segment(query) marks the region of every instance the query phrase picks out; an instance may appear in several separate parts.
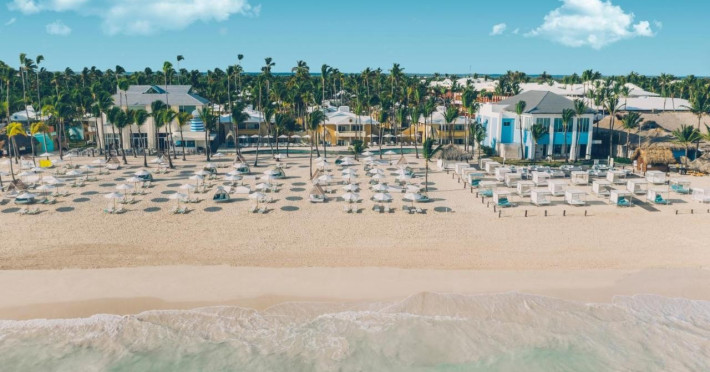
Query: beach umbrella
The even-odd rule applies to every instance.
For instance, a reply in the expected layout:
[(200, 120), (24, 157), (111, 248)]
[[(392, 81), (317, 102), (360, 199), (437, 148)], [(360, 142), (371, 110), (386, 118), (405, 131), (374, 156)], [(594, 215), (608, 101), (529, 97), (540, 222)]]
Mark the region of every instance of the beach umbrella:
[(39, 167), (34, 167), (30, 169), (32, 172), (39, 173), (43, 173), (44, 171), (45, 170)]
[(342, 187), (345, 191), (352, 192), (356, 192), (359, 190), (359, 186), (355, 184), (347, 184)]
[(385, 192), (389, 190), (388, 186), (380, 183), (374, 186), (373, 185), (373, 190), (376, 191), (381, 192)]
[(409, 193), (418, 193), (421, 191), (421, 187), (414, 185), (407, 185), (406, 187), (406, 191)]
[(203, 170), (202, 170), (194, 172), (194, 175), (198, 175), (203, 177), (205, 176), (209, 176), (211, 173), (207, 171)]
[(344, 200), (353, 203), (351, 202), (356, 202), (360, 200), (360, 196), (358, 194), (350, 192), (347, 192), (341, 196)]
[(154, 164), (159, 164), (163, 163), (163, 161), (162, 157), (158, 157), (151, 159), (149, 163)]
[(306, 139), (310, 139), (312, 137), (309, 135), (305, 135), (300, 138)]
[(235, 170), (229, 172), (228, 171), (227, 176), (241, 176), (241, 173)]
[(355, 163), (353, 159), (347, 158), (346, 158), (339, 164), (342, 166), (350, 166), (358, 164), (356, 163)]
[(181, 193), (174, 193), (176, 194), (171, 194), (169, 197), (169, 199), (176, 200), (177, 202), (177, 207), (179, 208), (181, 199), (182, 200), (186, 200), (189, 196)]
[(127, 191), (132, 190), (134, 187), (132, 185), (128, 184), (121, 184), (117, 186), (116, 185), (116, 189), (124, 192), (124, 196), (126, 196), (127, 195)]
[(384, 180), (386, 177), (382, 174), (374, 174), (376, 175), (372, 176), (372, 179), (378, 181)]
[(139, 177), (146, 176), (151, 175), (149, 174), (151, 173), (146, 170), (142, 169), (134, 173), (135, 176)]
[(324, 158), (319, 156), (320, 157), (318, 157), (315, 159), (313, 160), (316, 162), (320, 162), (324, 160)]
[(413, 193), (409, 192), (411, 193), (406, 193), (403, 197), (404, 200), (406, 200), (414, 202), (418, 202), (422, 200), (423, 198), (423, 196), (421, 194), (417, 193)]
[(131, 177), (127, 179), (126, 178), (126, 182), (133, 183), (135, 188), (137, 188), (137, 184), (143, 182), (143, 180), (137, 177)]
[(187, 191), (187, 195), (189, 198), (190, 192), (190, 191), (195, 189), (197, 187), (191, 184), (184, 184), (179, 187), (180, 190), (185, 190)]
[(266, 190), (271, 188), (272, 186), (271, 184), (262, 182), (262, 183), (257, 184), (255, 187), (257, 190)]
[(362, 153), (361, 155), (368, 157), (372, 156), (373, 155), (374, 155), (371, 151), (367, 150), (363, 152)]
[(223, 153), (218, 153), (220, 152), (216, 153), (213, 155), (211, 156), (214, 158), (221, 158), (225, 156)]
[(269, 169), (265, 171), (264, 170), (263, 174), (269, 176), (277, 176), (281, 174), (281, 172), (275, 169)]
[(343, 175), (354, 175), (358, 172), (355, 169), (351, 168), (346, 168), (348, 169), (344, 169), (342, 172)]
[(35, 172), (30, 170), (31, 171), (24, 171), (18, 174), (18, 176), (22, 178), (22, 177), (26, 177), (36, 175), (36, 173)]
[(105, 198), (114, 200), (114, 210), (116, 207), (116, 200), (119, 199), (123, 199), (125, 196), (123, 194), (116, 192), (111, 192), (113, 193), (105, 194), (104, 196)]
[(373, 199), (377, 201), (383, 202), (387, 202), (392, 200), (392, 198), (390, 194), (386, 193), (377, 193), (373, 195)]
[(241, 135), (237, 138), (244, 139), (250, 138), (249, 137), (245, 135)]
[(196, 181), (196, 185), (199, 185), (199, 182), (205, 179), (204, 178), (204, 177), (198, 174), (195, 174), (189, 177), (190, 180), (194, 180)]
[(325, 183), (329, 183), (333, 181), (333, 177), (332, 176), (328, 174), (325, 174), (318, 177), (318, 180)]
[(238, 181), (242, 179), (242, 177), (237, 175), (228, 175), (224, 177), (224, 180), (230, 182), (234, 182)]
[(382, 136), (385, 138), (392, 138), (395, 136), (393, 135), (388, 133)]
[(65, 174), (66, 176), (75, 177), (80, 176), (84, 173), (80, 170), (71, 170)]
[(301, 136), (297, 135), (293, 135), (289, 138), (299, 139), (302, 138)]
[(254, 200), (256, 200), (258, 206), (259, 201), (264, 200), (266, 196), (263, 193), (259, 192), (255, 192), (250, 194), (249, 194), (248, 198)]
[(102, 165), (107, 163), (107, 161), (105, 159), (101, 158), (94, 160), (91, 162), (94, 164)]
[(384, 155), (388, 155), (389, 157), (390, 163), (391, 161), (391, 159), (392, 155), (396, 155), (397, 153), (391, 150), (384, 152)]
[(246, 163), (240, 162), (242, 163), (237, 163), (233, 164), (233, 168), (237, 169), (241, 168), (248, 167)]
[(41, 154), (40, 153), (39, 157), (43, 157), (50, 158), (48, 157), (53, 156), (53, 154), (46, 152)]
[(382, 169), (378, 168), (372, 168), (374, 169), (370, 169), (370, 171), (368, 173), (372, 175), (384, 175), (385, 173)]
[(285, 139), (290, 138), (286, 135), (281, 135), (276, 138), (282, 139)]
[(412, 178), (411, 176), (407, 175), (399, 175), (396, 179), (402, 182), (406, 182), (411, 180)]
[(40, 186), (39, 186), (35, 189), (39, 191), (40, 191), (44, 194), (49, 191), (55, 189), (55, 186), (45, 184)]
[(280, 159), (278, 160), (282, 159), (283, 155), (281, 154), (275, 154), (274, 157), (276, 159)]
[(204, 168), (216, 168), (216, 165), (213, 163), (209, 162), (204, 165)]

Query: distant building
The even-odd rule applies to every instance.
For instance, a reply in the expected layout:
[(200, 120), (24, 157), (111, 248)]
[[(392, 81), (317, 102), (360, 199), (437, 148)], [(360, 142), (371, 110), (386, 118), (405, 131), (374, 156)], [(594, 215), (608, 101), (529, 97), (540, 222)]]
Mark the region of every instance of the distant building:
[[(593, 141), (593, 132), (592, 128), (594, 113), (591, 109), (580, 118), (575, 117), (568, 125), (568, 132), (565, 138), (561, 116), (564, 109), (574, 109), (572, 100), (550, 92), (540, 91), (529, 91), (496, 103), (488, 103), (481, 106), (477, 120), (485, 126), (487, 134), (483, 144), (492, 148), (501, 156), (513, 159), (520, 158), (520, 145), (523, 145), (524, 158), (529, 159), (551, 156), (563, 156), (565, 142), (571, 159), (576, 152), (578, 158), (590, 158)], [(541, 138), (534, 147), (534, 155), (530, 130), (534, 123), (539, 123), (549, 128), (549, 133)], [(526, 101), (526, 109), (521, 116), (522, 124), (518, 119), (515, 107), (519, 101)], [(523, 129), (522, 138), (520, 132), (521, 124)]]
[(327, 109), (325, 113), (326, 117), (325, 122), (319, 127), (319, 133), (323, 134), (323, 127), (325, 127), (325, 141), (333, 145), (347, 146), (351, 145), (353, 140), (359, 139), (366, 143), (371, 142), (380, 142), (378, 128), (379, 122), (369, 116), (356, 114), (351, 112), (349, 106), (339, 106), (341, 107)]

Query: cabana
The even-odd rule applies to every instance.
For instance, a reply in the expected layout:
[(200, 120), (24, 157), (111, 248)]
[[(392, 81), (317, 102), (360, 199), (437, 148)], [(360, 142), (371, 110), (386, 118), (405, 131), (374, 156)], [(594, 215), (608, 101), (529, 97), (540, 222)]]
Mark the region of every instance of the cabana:
[(504, 182), (506, 174), (511, 173), (512, 173), (511, 168), (507, 167), (500, 167), (496, 169), (495, 170), (495, 179), (500, 182)]
[(238, 164), (234, 164), (233, 167), (237, 173), (237, 174), (242, 175), (246, 175), (250, 173), (250, 169), (248, 165), (245, 163), (236, 163)]
[(324, 191), (320, 185), (315, 185), (311, 190), (309, 194), (309, 199), (311, 203), (322, 203), (326, 201), (326, 197)]
[(485, 197), (492, 197), (493, 195), (493, 188), (497, 186), (497, 182), (493, 181), (483, 181), (479, 183), (480, 195), (481, 195)]
[(521, 181), (522, 177), (521, 173), (509, 173), (505, 174), (505, 182), (506, 186), (513, 188), (516, 188), (519, 181)]
[(501, 164), (495, 161), (490, 161), (492, 162), (487, 162), (485, 166), (485, 170), (487, 174), (494, 175), (497, 169), (502, 166)]
[(217, 167), (212, 163), (207, 163), (207, 164), (203, 166), (203, 170), (211, 175), (216, 175), (217, 173)]
[(567, 204), (574, 206), (582, 206), (586, 205), (586, 192), (578, 190), (566, 190), (565, 195), (565, 200)]
[(595, 195), (600, 196), (608, 196), (610, 195), (611, 187), (611, 182), (607, 180), (599, 179), (601, 180), (594, 180), (592, 184), (592, 191)]
[(670, 189), (675, 192), (679, 194), (690, 194), (691, 188), (691, 183), (689, 180), (685, 179), (674, 178), (670, 180)]
[(648, 189), (648, 183), (646, 180), (642, 179), (632, 179), (627, 181), (627, 190), (635, 194), (646, 194)]
[(625, 172), (621, 170), (611, 170), (606, 174), (606, 178), (610, 183), (615, 184), (622, 184), (626, 183), (626, 172)]
[(509, 191), (505, 190), (495, 190), (493, 194), (493, 200), (497, 205), (497, 206), (506, 208), (509, 207), (513, 207), (516, 205), (511, 203), (510, 204), (509, 197), (511, 193)]
[(135, 177), (139, 178), (140, 179), (145, 182), (148, 181), (153, 181), (153, 177), (151, 173), (145, 170), (141, 170), (134, 173)]
[(610, 203), (614, 204), (620, 207), (630, 207), (632, 204), (632, 195), (630, 191), (618, 189), (615, 189), (610, 191)]
[(213, 201), (217, 203), (222, 203), (231, 201), (230, 200), (230, 196), (228, 192), (224, 187), (220, 186), (221, 187), (218, 187), (214, 195), (213, 196)]
[(532, 180), (534, 184), (538, 187), (547, 185), (550, 177), (550, 174), (546, 172), (541, 172), (536, 171), (532, 172)]
[(27, 205), (35, 203), (36, 196), (35, 194), (27, 193), (21, 193), (15, 197), (15, 204), (22, 205)]
[(271, 176), (277, 179), (280, 179), (285, 177), (286, 176), (284, 171), (281, 167), (275, 166), (274, 166), (264, 172), (264, 175)]
[(483, 173), (477, 172), (479, 173), (469, 173), (468, 176), (468, 184), (474, 187), (478, 187), (485, 175)]
[(550, 180), (548, 183), (548, 189), (553, 196), (563, 196), (565, 191), (566, 186), (566, 182), (563, 180)]
[(631, 159), (636, 161), (636, 167), (638, 171), (647, 172), (652, 169), (664, 171), (669, 171), (669, 164), (675, 164), (676, 160), (673, 154), (673, 150), (680, 149), (679, 145), (669, 144), (655, 144), (650, 146), (637, 149), (632, 156)]
[(530, 181), (519, 181), (517, 184), (517, 194), (522, 197), (529, 196), (532, 190), (535, 186), (534, 182)]
[(586, 171), (572, 171), (570, 177), (570, 181), (572, 185), (585, 185), (585, 186), (589, 184), (589, 173)]
[(693, 188), (693, 200), (695, 200), (702, 203), (710, 203), (710, 188)]
[(666, 180), (666, 173), (661, 171), (653, 170), (646, 172), (645, 178), (650, 184), (659, 185), (665, 184)]
[(667, 189), (654, 188), (648, 190), (646, 196), (648, 201), (654, 204), (665, 205), (670, 205), (669, 194), (669, 190)]
[(552, 193), (548, 190), (544, 189), (535, 189), (531, 190), (531, 199), (533, 204), (537, 206), (549, 205), (551, 203), (549, 199), (548, 198), (551, 194)]
[(486, 164), (490, 162), (493, 162), (493, 160), (489, 158), (482, 158), (480, 159), (479, 160), (479, 169), (481, 170), (485, 170), (486, 168)]

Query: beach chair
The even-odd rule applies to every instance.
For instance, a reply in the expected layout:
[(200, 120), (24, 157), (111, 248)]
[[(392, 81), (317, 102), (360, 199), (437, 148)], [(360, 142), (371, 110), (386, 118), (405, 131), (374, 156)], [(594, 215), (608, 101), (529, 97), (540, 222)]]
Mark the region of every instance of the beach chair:
[(119, 206), (119, 208), (115, 210), (114, 214), (121, 214), (126, 212), (126, 209), (123, 208), (123, 206)]
[(28, 214), (29, 210), (27, 208), (24, 208), (20, 209), (17, 213), (20, 215), (24, 215)]
[(516, 206), (512, 203), (510, 203), (507, 197), (500, 197), (497, 204), (498, 206), (504, 208), (513, 207)]
[(113, 214), (115, 212), (115, 208), (114, 210), (113, 206), (109, 206), (109, 207), (103, 209), (103, 212), (109, 214)]
[(256, 213), (258, 209), (259, 208), (255, 205), (251, 207), (248, 211), (251, 213)]
[(373, 205), (373, 211), (375, 211), (376, 213), (380, 213), (383, 211), (381, 210), (379, 205), (375, 205), (374, 207)]
[(268, 211), (269, 210), (265, 207), (263, 207), (259, 209), (259, 213), (264, 214), (266, 214)]
[(670, 204), (670, 202), (668, 200), (664, 199), (662, 195), (660, 194), (656, 194), (654, 201), (655, 204), (666, 205)]
[(688, 194), (690, 193), (690, 189), (686, 187), (682, 184), (672, 184), (671, 186), (671, 190), (677, 193), (682, 194)]
[(384, 212), (387, 213), (391, 213), (395, 211), (389, 206), (384, 206)]
[(36, 215), (40, 213), (40, 211), (38, 207), (36, 207), (32, 209), (28, 209), (26, 213), (28, 215)]
[(418, 207), (416, 209), (416, 213), (420, 214), (424, 214), (427, 212), (423, 209)]
[(629, 207), (631, 206), (631, 202), (625, 197), (620, 197), (617, 201), (616, 205), (618, 206), (616, 207)]
[(489, 189), (481, 191), (480, 195), (486, 197), (493, 197), (493, 190)]

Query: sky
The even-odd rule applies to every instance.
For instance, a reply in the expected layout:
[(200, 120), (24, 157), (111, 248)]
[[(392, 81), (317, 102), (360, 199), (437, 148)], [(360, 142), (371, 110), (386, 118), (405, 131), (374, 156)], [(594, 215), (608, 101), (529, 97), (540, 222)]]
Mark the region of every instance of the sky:
[(101, 70), (121, 65), (129, 72), (147, 67), (160, 69), (164, 61), (174, 62), (178, 54), (185, 58), (180, 67), (204, 71), (237, 63), (237, 54), (244, 54), (243, 66), (246, 71), (259, 71), (266, 57), (272, 57), (276, 64), (272, 71), (287, 72), (300, 60), (306, 61), (315, 73), (324, 62), (345, 72), (358, 72), (367, 67), (388, 69), (397, 62), (409, 73), (494, 74), (516, 69), (531, 74), (547, 73), (560, 75), (592, 69), (608, 74), (626, 74), (631, 71), (649, 75), (664, 74), (710, 76), (710, 38), (706, 37), (710, 0), (507, 0), (485, 1), (459, 0), (420, 1), (412, 0), (359, 0), (355, 1), (295, 0), (0, 0), (0, 60), (16, 66), (22, 51), (32, 58), (40, 54), (46, 58), (42, 65), (49, 70), (95, 66)]

